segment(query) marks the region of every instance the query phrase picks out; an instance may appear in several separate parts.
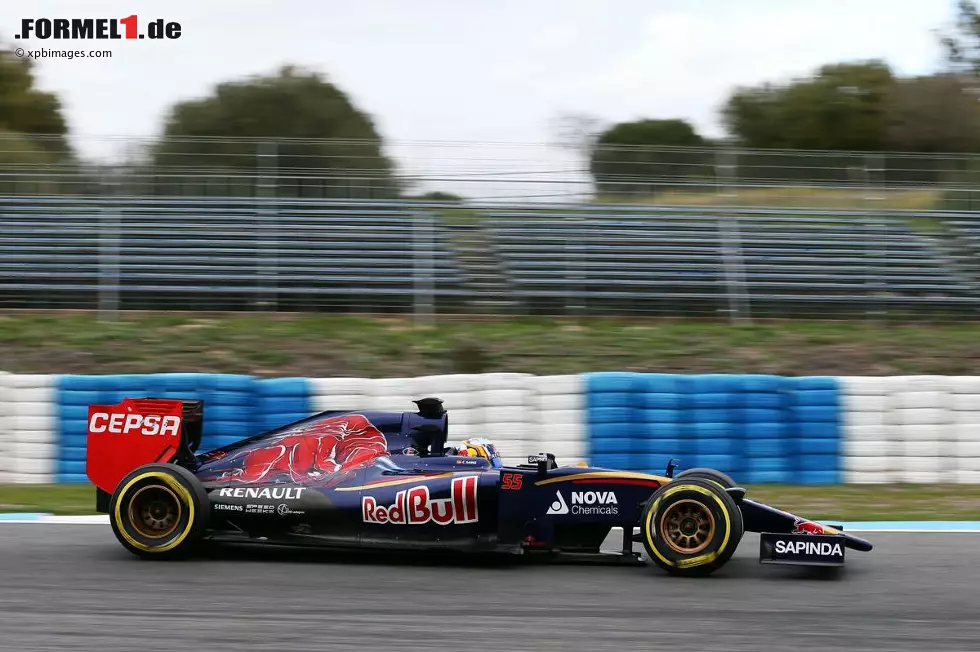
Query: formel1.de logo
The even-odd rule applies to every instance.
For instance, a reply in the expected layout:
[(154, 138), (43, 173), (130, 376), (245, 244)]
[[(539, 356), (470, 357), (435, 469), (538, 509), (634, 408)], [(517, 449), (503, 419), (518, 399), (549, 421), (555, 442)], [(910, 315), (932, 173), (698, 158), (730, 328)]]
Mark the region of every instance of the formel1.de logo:
[(123, 18), (57, 18), (39, 17), (22, 19), (20, 32), (13, 38), (26, 40), (37, 39), (91, 40), (132, 39), (176, 39), (181, 36), (182, 28), (179, 22), (157, 18), (144, 22), (140, 20), (139, 16), (134, 14)]

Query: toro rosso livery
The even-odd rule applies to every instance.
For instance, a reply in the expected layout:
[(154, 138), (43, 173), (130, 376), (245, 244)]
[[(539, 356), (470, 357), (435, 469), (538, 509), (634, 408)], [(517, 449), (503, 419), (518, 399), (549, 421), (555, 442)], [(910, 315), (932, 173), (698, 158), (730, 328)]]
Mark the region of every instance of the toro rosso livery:
[[(632, 544), (641, 542), (650, 561), (673, 575), (706, 575), (728, 562), (746, 531), (760, 532), (760, 562), (842, 566), (845, 547), (868, 552), (872, 545), (833, 526), (820, 524), (751, 500), (728, 476), (711, 469), (691, 469), (674, 475), (675, 461), (669, 461), (664, 476), (580, 466), (560, 467), (551, 453), (530, 456), (528, 463), (505, 467), (490, 440), (472, 439), (448, 447), (449, 417), (438, 398), (416, 400), (417, 412), (328, 411), (199, 455), (204, 406), (202, 401), (130, 398), (115, 406), (89, 406), (87, 474), (97, 488), (97, 510), (109, 514), (112, 529), (123, 547), (146, 559), (186, 556), (203, 542), (240, 542), (356, 548), (429, 549), (487, 552), (600, 555), (642, 563)], [(613, 554), (599, 549), (613, 528), (623, 529), (622, 549)]]

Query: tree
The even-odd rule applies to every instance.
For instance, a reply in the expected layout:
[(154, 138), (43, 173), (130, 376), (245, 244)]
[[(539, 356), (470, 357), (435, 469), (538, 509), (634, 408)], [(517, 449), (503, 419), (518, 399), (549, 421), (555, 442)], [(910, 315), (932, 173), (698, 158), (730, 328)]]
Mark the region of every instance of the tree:
[(556, 116), (551, 123), (551, 128), (554, 145), (560, 148), (569, 150), (587, 158), (591, 153), (597, 139), (602, 131), (602, 120), (596, 116), (582, 113), (563, 113)]
[(276, 178), (277, 194), (360, 198), (389, 196), (396, 192), (393, 163), (382, 152), (382, 140), (370, 117), (357, 108), (341, 90), (318, 75), (286, 66), (273, 76), (258, 76), (246, 80), (221, 83), (209, 97), (177, 103), (167, 117), (163, 137), (153, 151), (153, 161), (157, 170), (183, 171), (196, 178), (212, 175), (239, 176), (238, 191), (229, 180), (224, 192), (253, 192), (260, 177)]
[(967, 73), (976, 78), (980, 78), (980, 14), (976, 2), (969, 0), (958, 0), (956, 24), (953, 33), (947, 33), (940, 38), (945, 50), (947, 63), (951, 70), (955, 72)]
[(448, 203), (460, 204), (464, 202), (464, 198), (456, 194), (442, 191), (431, 191), (415, 196), (407, 197), (407, 199), (418, 201), (445, 202)]
[(746, 147), (821, 150), (861, 150), (880, 151), (885, 145), (887, 136), (886, 105), (894, 80), (891, 70), (884, 62), (874, 60), (865, 62), (823, 65), (812, 78), (795, 80), (787, 85), (764, 84), (758, 87), (738, 88), (730, 97), (722, 111), (723, 120), (729, 133)]
[(590, 168), (599, 195), (607, 196), (650, 194), (672, 187), (689, 178), (701, 176), (703, 163), (701, 155), (679, 150), (675, 148), (702, 146), (705, 142), (690, 123), (681, 119), (645, 120), (615, 124), (601, 133), (594, 143), (590, 158)]
[[(66, 138), (67, 128), (60, 100), (53, 94), (35, 88), (34, 63), (31, 58), (18, 57), (4, 48), (0, 52), (0, 131), (21, 136), (7, 136), (3, 139), (8, 147), (14, 142), (24, 143), (24, 135), (31, 136), (32, 150), (52, 153), (55, 157), (70, 154), (70, 149)], [(36, 162), (37, 151), (25, 152), (27, 159)], [(4, 162), (11, 160), (11, 156), (4, 156)]]
[(980, 151), (980, 100), (970, 89), (970, 82), (963, 75), (951, 74), (938, 74), (897, 80), (892, 89), (887, 105), (887, 128), (886, 143), (887, 149), (895, 151), (936, 153), (949, 152), (967, 153)]

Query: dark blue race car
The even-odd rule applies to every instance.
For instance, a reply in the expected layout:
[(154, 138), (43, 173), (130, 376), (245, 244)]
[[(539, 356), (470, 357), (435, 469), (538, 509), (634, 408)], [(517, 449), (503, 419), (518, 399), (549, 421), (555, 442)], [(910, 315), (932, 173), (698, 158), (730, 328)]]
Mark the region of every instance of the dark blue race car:
[[(130, 398), (115, 406), (89, 406), (87, 474), (97, 488), (96, 509), (109, 515), (113, 531), (123, 547), (144, 558), (171, 558), (189, 556), (204, 542), (240, 542), (346, 548), (428, 549), (525, 554), (604, 556), (643, 564), (644, 556), (633, 552), (634, 542), (642, 542), (647, 559), (673, 575), (707, 575), (729, 561), (746, 531), (760, 533), (760, 562), (841, 566), (846, 548), (869, 552), (871, 543), (841, 531), (840, 526), (823, 525), (751, 500), (727, 475), (711, 469), (690, 469), (674, 475), (675, 462), (671, 459), (663, 476), (582, 466), (561, 467), (548, 452), (529, 457), (526, 464), (505, 467), (492, 441), (476, 438), (448, 447), (449, 420), (440, 398), (417, 399), (417, 412), (328, 411), (199, 455), (204, 409), (202, 401)], [(623, 528), (622, 549), (608, 553), (600, 548), (614, 528)]]

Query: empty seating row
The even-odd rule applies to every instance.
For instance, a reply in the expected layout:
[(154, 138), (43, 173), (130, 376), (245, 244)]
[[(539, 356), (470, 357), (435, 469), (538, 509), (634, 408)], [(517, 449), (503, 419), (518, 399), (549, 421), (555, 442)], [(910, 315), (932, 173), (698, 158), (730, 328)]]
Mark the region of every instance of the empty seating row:
[(905, 221), (880, 214), (870, 218), (749, 212), (733, 214), (702, 209), (702, 216), (648, 208), (623, 211), (556, 212), (493, 211), (486, 222), (493, 235), (495, 250), (509, 274), (517, 296), (528, 298), (576, 298), (600, 302), (605, 298), (723, 297), (733, 289), (755, 299), (795, 301), (842, 301), (882, 293), (913, 302), (934, 300), (937, 295), (967, 301), (980, 298), (972, 286), (950, 268), (931, 241), (913, 230)]
[(422, 282), (432, 297), (461, 297), (467, 279), (441, 223), (431, 215), (413, 209), (348, 205), (334, 206), (326, 202), (282, 201), (273, 206), (247, 201), (188, 201), (141, 198), (0, 198), (0, 303), (14, 307), (22, 299), (37, 302), (37, 291), (58, 293), (112, 291), (120, 293), (121, 304), (145, 301), (158, 294), (174, 301), (173, 294), (200, 295), (310, 294), (348, 297), (357, 295), (410, 297)]

